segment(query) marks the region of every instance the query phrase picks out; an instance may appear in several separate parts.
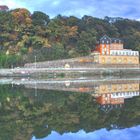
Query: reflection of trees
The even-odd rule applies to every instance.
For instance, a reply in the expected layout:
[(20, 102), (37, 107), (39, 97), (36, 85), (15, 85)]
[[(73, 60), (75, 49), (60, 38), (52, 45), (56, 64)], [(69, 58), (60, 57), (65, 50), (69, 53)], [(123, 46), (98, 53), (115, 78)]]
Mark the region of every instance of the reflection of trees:
[(58, 131), (60, 133), (68, 132), (70, 131), (75, 132), (81, 129), (83, 129), (88, 132), (105, 127), (111, 130), (111, 124), (114, 124), (120, 127), (129, 127), (140, 123), (140, 117), (139, 110), (140, 106), (139, 104), (140, 98), (135, 98), (127, 100), (124, 108), (116, 110), (113, 110), (107, 114), (99, 110), (98, 104), (94, 101), (93, 97), (88, 94), (68, 92), (66, 93), (62, 91), (52, 91), (38, 90), (38, 96), (36, 97), (34, 93), (34, 90), (28, 89), (25, 90), (23, 87), (17, 88), (16, 87), (12, 88), (11, 86), (1, 86), (0, 89), (0, 135), (1, 139), (8, 139), (10, 136), (10, 139), (31, 139), (32, 134), (39, 138), (47, 136), (52, 130)]

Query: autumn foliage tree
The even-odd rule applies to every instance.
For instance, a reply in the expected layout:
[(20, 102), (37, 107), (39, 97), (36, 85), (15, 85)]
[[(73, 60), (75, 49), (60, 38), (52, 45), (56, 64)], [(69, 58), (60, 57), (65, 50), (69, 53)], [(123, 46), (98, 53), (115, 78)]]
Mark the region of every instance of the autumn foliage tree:
[(22, 9), (18, 8), (20, 9), (16, 9), (11, 12), (14, 18), (16, 23), (19, 25), (21, 24), (26, 25), (31, 25), (32, 21), (31, 18), (31, 14), (27, 9), (21, 8)]
[[(18, 8), (13, 10), (5, 12), (0, 10), (0, 50), (3, 55), (7, 55), (20, 56), (23, 64), (27, 62), (34, 62), (34, 55), (37, 55), (37, 61), (41, 61), (59, 59), (76, 57), (90, 54), (90, 51), (94, 49), (96, 44), (100, 37), (105, 34), (111, 37), (115, 37), (120, 38), (124, 41), (125, 45), (123, 45), (127, 48), (140, 51), (140, 22), (138, 21), (120, 18), (105, 17), (105, 19), (101, 19), (86, 15), (80, 18), (73, 16), (68, 16), (70, 17), (59, 15), (51, 19), (48, 14), (38, 11), (36, 11), (31, 14), (30, 11), (24, 8)], [(6, 61), (6, 57), (3, 57), (2, 61)]]

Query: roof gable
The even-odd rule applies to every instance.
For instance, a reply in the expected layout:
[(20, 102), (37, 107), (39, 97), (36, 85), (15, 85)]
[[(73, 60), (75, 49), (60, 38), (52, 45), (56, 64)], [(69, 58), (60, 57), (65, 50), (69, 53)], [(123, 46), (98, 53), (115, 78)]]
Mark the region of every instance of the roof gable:
[(111, 42), (114, 43), (123, 43), (123, 41), (121, 39), (117, 38), (111, 38)]
[(117, 38), (111, 38), (106, 35), (104, 35), (104, 36), (100, 38), (99, 43), (104, 44), (117, 43), (123, 43), (123, 41), (121, 39)]
[(102, 44), (107, 43), (107, 44), (111, 43), (111, 38), (106, 35), (105, 35), (100, 39), (100, 43), (104, 43)]

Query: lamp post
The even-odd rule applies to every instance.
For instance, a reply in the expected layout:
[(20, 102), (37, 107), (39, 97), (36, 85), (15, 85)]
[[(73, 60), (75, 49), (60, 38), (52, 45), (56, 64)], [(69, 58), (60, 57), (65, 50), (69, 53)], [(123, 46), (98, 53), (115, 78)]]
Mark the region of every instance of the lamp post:
[(35, 96), (37, 96), (37, 83), (35, 81)]
[[(37, 96), (37, 84), (35, 80), (35, 96)], [(35, 56), (35, 71), (37, 67), (36, 60), (36, 54)]]
[(36, 55), (35, 57), (35, 70), (36, 68)]

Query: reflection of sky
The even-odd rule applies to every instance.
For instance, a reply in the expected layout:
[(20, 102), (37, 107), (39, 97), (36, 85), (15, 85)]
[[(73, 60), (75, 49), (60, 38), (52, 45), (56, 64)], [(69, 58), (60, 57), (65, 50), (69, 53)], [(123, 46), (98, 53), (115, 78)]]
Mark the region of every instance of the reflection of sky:
[(58, 133), (54, 131), (52, 131), (52, 133), (48, 136), (45, 138), (39, 139), (35, 139), (37, 138), (33, 137), (32, 140), (140, 140), (140, 125), (135, 127), (118, 130), (114, 130), (108, 131), (106, 129), (102, 129), (92, 132), (86, 133), (85, 131), (81, 130), (75, 133), (65, 133), (62, 135), (61, 135)]

